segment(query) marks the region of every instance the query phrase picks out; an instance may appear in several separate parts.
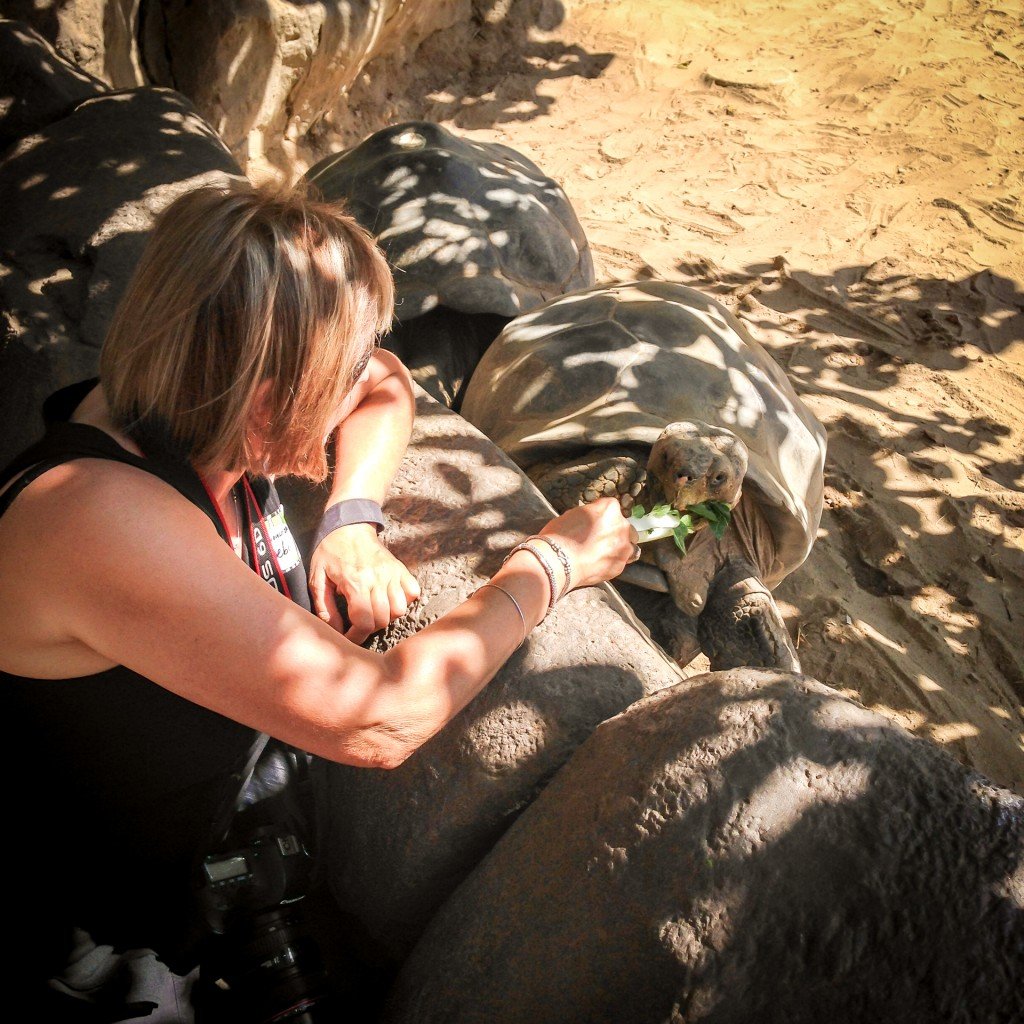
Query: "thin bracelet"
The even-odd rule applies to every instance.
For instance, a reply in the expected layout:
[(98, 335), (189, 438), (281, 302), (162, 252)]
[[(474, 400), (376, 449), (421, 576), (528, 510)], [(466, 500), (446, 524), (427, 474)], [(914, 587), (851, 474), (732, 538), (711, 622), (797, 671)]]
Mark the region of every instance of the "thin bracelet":
[(570, 589), (571, 577), (571, 566), (568, 558), (563, 549), (551, 539), (542, 535), (536, 535), (526, 539), (531, 540), (538, 540), (542, 541), (552, 549), (558, 558), (561, 564), (565, 574), (565, 584), (559, 596), (559, 599), (565, 595)]
[(541, 565), (549, 583), (549, 600), (548, 611), (553, 609), (559, 595), (559, 589), (557, 585), (553, 566), (545, 556), (527, 539), (514, 546), (508, 553), (503, 561), (503, 565), (516, 553), (521, 550), (530, 551)]
[(523, 629), (523, 636), (521, 641), (517, 648), (522, 646), (525, 641), (527, 634), (527, 628), (524, 614), (518, 602), (510, 592), (501, 586), (492, 582), (489, 582), (482, 585), (478, 588), (477, 592), (488, 587), (498, 590), (507, 596), (512, 602), (518, 613), (522, 623)]

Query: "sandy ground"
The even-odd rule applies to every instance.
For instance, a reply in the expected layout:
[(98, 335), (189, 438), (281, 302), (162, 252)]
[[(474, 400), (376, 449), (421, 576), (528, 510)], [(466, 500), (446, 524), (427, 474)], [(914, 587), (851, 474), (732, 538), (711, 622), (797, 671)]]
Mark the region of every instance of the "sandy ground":
[(334, 149), (389, 121), (420, 116), (521, 149), (566, 187), (595, 251), (599, 281), (654, 277), (683, 281), (719, 296), (775, 355), (829, 431), (826, 507), (813, 555), (778, 591), (806, 671), (939, 744), (998, 782), (1024, 792), (1024, 10), (1019, 0), (994, 8), (969, 0), (799, 2), (656, 0), (578, 0), (565, 12), (553, 1), (534, 6), (530, 19), (488, 3), (471, 33), (433, 37), (406, 71), (373, 77), (352, 94), (350, 135), (330, 140)]

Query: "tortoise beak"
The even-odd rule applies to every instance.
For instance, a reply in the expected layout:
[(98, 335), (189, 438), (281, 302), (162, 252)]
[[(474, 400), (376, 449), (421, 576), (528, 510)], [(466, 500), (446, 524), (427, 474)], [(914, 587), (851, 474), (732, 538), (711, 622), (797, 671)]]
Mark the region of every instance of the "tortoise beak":
[(660, 475), (663, 490), (667, 500), (678, 512), (684, 512), (687, 506), (708, 500), (709, 496), (708, 471), (709, 459), (699, 460), (695, 459), (675, 463), (665, 467)]
[[(690, 478), (673, 480), (670, 486), (674, 486), (674, 495), (670, 500), (670, 504), (679, 512), (685, 512), (687, 506), (705, 501), (708, 497), (708, 488), (705, 474), (701, 474), (695, 479)], [(665, 492), (670, 493), (667, 487)]]

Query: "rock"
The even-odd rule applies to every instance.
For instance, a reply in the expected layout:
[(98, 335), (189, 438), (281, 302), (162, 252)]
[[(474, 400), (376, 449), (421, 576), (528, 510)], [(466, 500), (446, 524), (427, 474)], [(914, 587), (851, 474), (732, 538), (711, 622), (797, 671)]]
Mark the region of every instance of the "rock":
[(279, 163), (291, 145), (340, 103), (367, 63), (379, 55), (416, 46), (427, 35), (470, 15), (467, 0), (429, 0), (409, 5), (405, 0), (328, 0), (318, 3), (296, 3), (289, 0), (221, 0), (217, 3), (195, 4), (188, 0), (167, 0), (144, 6), (141, 26), (146, 67), (156, 83), (185, 92), (215, 127), (244, 166), (267, 159)]
[(118, 90), (147, 84), (140, 62), (138, 43), (140, 0), (63, 0), (59, 3), (45, 3), (38, 0), (4, 0), (4, 15), (26, 22), (51, 44), (64, 59), (76, 65), (93, 77), (102, 80)]
[(390, 1024), (502, 1024), (751, 1022), (861, 1024), (865, 1021), (1008, 1022), (1024, 1018), (1024, 799), (994, 787), (938, 750), (813, 680), (765, 670), (741, 669), (694, 678), (635, 705), (597, 730), (438, 913), (399, 975), (383, 1019)]
[(345, 95), (371, 61), (379, 57), (405, 58), (431, 33), (471, 18), (471, 0), (323, 0), (314, 4), (292, 0), (220, 0), (216, 3), (194, 3), (190, 0), (61, 0), (60, 4), (35, 0), (4, 0), (3, 14), (25, 21), (64, 58), (116, 89), (153, 84), (183, 92), (224, 137), (237, 159), (263, 176), (281, 177), (296, 160), (296, 143), (343, 105)]
[(0, 18), (0, 151), (6, 148), (23, 136), (40, 130), (71, 112), (78, 103), (107, 91), (104, 83), (81, 71), (58, 56), (42, 37), (25, 23)]
[(53, 389), (93, 375), (111, 315), (138, 259), (156, 215), (180, 193), (212, 180), (239, 177), (238, 168), (219, 139), (182, 96), (167, 90), (146, 88), (98, 96), (80, 103), (70, 115), (17, 142), (0, 157), (0, 367), (0, 466), (37, 437), (43, 427), (38, 413), (42, 398)]
[[(638, 622), (608, 587), (573, 592), (564, 600), (469, 706), (399, 768), (392, 772), (318, 763), (325, 800), (319, 816), (334, 823), (321, 846), (321, 857), (331, 865), (330, 880), (337, 903), (365, 933), (380, 959), (398, 960), (411, 948), (433, 913), (598, 724), (645, 695), (682, 679), (670, 660), (641, 637)], [(523, 474), (474, 428), (421, 393), (414, 436), (387, 503), (387, 545), (414, 570), (424, 594), (417, 608), (384, 634), (388, 646), (413, 633), (462, 602), (494, 572), (513, 543), (544, 525), (552, 513)], [(310, 492), (287, 481), (278, 482), (293, 528), (300, 536), (311, 528)]]

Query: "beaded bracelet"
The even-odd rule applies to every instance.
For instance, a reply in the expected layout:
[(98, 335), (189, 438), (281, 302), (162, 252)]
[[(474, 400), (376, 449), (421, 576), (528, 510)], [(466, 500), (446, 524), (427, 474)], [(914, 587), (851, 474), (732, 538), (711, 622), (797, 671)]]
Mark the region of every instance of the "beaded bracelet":
[(571, 582), (571, 566), (568, 557), (561, 547), (548, 537), (540, 535), (536, 535), (526, 539), (531, 540), (539, 540), (550, 546), (558, 558), (561, 564), (565, 574), (565, 583), (559, 595), (559, 599), (569, 591)]
[(503, 561), (503, 565), (515, 554), (521, 550), (529, 551), (540, 563), (548, 579), (549, 585), (549, 600), (548, 611), (552, 610), (559, 596), (559, 589), (556, 582), (554, 568), (548, 559), (543, 555), (541, 551), (532, 544), (529, 538), (512, 547)]

